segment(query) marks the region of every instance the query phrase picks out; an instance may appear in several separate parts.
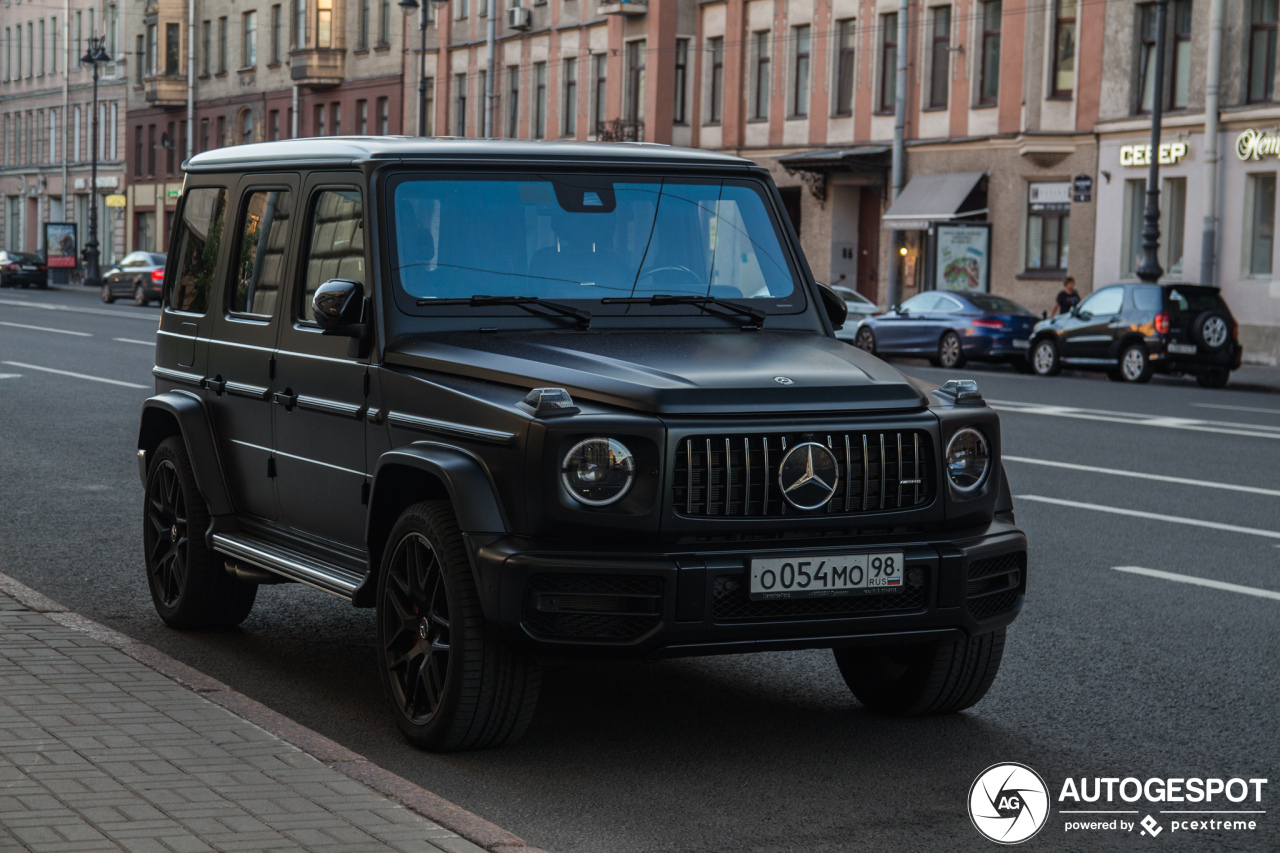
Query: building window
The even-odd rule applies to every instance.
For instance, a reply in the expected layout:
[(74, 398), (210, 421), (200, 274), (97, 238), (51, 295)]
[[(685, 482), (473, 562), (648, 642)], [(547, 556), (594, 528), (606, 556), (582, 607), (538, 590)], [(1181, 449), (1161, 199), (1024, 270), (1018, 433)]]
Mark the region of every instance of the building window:
[(389, 135), (389, 99), (386, 97), (379, 97), (376, 102), (377, 110), (377, 131), (379, 135)]
[(271, 28), (270, 43), (271, 47), (270, 60), (271, 64), (279, 64), (281, 60), (282, 48), (282, 7), (277, 3), (271, 7)]
[(358, 99), (356, 102), (356, 135), (368, 135), (368, 104), (366, 99)]
[(898, 17), (897, 13), (881, 14), (881, 48), (879, 112), (894, 112), (896, 103)]
[(162, 139), (165, 149), (166, 168), (165, 170), (167, 175), (172, 175), (175, 170), (175, 157), (176, 147), (175, 126), (175, 122), (169, 122), (166, 129), (166, 132)]
[(1073, 96), (1075, 79), (1076, 27), (1077, 0), (1055, 0), (1055, 15), (1053, 55), (1053, 64), (1051, 70), (1051, 97), (1068, 99)]
[(218, 18), (218, 55), (217, 70), (219, 74), (225, 74), (227, 69), (228, 27), (228, 20), (226, 16)]
[(979, 89), (978, 97), (979, 105), (992, 105), (998, 102), (1001, 47), (1002, 0), (986, 0), (982, 4), (982, 30)]
[(134, 173), (135, 177), (141, 177), (143, 164), (143, 127), (139, 124), (135, 129), (134, 168)]
[[(390, 0), (379, 0), (379, 8), (380, 12), (379, 25), (379, 44), (380, 46), (389, 45), (391, 21), (391, 4)], [(428, 6), (433, 5), (428, 2)]]
[(165, 74), (171, 76), (180, 74), (181, 51), (180, 23), (165, 23)]
[(366, 49), (369, 44), (369, 36), (371, 12), (371, 4), (372, 0), (359, 0), (359, 17), (356, 49), (361, 50)]
[(546, 129), (547, 94), (546, 90), (547, 78), (546, 62), (536, 62), (533, 69), (535, 89), (533, 137), (537, 139), (545, 138)]
[(1275, 173), (1247, 175), (1245, 207), (1246, 212), (1245, 267), (1246, 274), (1250, 276), (1270, 277), (1272, 273), (1275, 229), (1276, 181)]
[(156, 171), (156, 124), (148, 124), (147, 147), (147, 175), (155, 175)]
[(1275, 67), (1277, 10), (1277, 0), (1250, 0), (1250, 31), (1248, 85), (1248, 99), (1251, 103), (1272, 100)]
[(270, 110), (268, 118), (268, 137), (270, 141), (276, 141), (280, 139), (280, 115), (278, 110)]
[(576, 134), (576, 124), (578, 100), (577, 89), (576, 58), (567, 58), (562, 61), (562, 73), (564, 81), (563, 118), (563, 124), (562, 136), (571, 137)]
[(835, 114), (839, 116), (852, 115), (855, 71), (856, 28), (854, 19), (845, 19), (837, 22), (836, 83), (836, 93)]
[(1049, 183), (1031, 183), (1029, 189), (1026, 267), (1027, 271), (1066, 271), (1068, 264), (1070, 221), (1071, 191), (1070, 181)]
[(306, 0), (292, 0), (293, 19), (291, 41), (294, 49), (301, 49), (305, 48), (307, 27), (306, 22)]
[[(434, 99), (434, 77), (426, 78), (425, 121), (425, 136), (430, 137), (434, 136), (434, 114), (435, 110)], [(380, 103), (386, 99), (380, 98)]]
[(1142, 179), (1130, 179), (1125, 181), (1124, 192), (1124, 231), (1122, 237), (1122, 255), (1121, 276), (1127, 278), (1135, 277), (1142, 260), (1142, 232), (1144, 225), (1145, 191), (1146, 182)]
[[(136, 61), (135, 83), (140, 86), (144, 81), (144, 61)], [(139, 58), (145, 56), (145, 37), (139, 34), (136, 38), (136, 54)]]
[(211, 21), (206, 20), (201, 23), (201, 75), (208, 76), (210, 72), (211, 38)]
[(466, 77), (465, 73), (454, 74), (455, 104), (455, 123), (452, 133), (457, 136), (466, 136), (467, 104)]
[(517, 138), (519, 130), (518, 124), (519, 110), (520, 68), (516, 65), (511, 65), (507, 70), (509, 99), (508, 106), (507, 134), (508, 138)]
[(1160, 229), (1165, 238), (1161, 241), (1159, 262), (1170, 277), (1182, 276), (1183, 267), (1186, 210), (1186, 179), (1182, 177), (1164, 179), (1161, 197), (1161, 216)]
[(1190, 68), (1191, 64), (1191, 28), (1192, 0), (1174, 0), (1172, 7), (1174, 23), (1173, 64), (1171, 83), (1172, 88), (1170, 103), (1172, 109), (1182, 109), (1188, 106)]
[[(51, 72), (55, 74), (59, 72), (59, 37), (58, 20), (56, 16), (51, 16), (50, 21), (51, 43)], [(111, 54), (114, 59), (115, 56), (115, 49), (113, 44), (111, 50)], [(114, 6), (112, 10), (114, 13)]]
[(37, 66), (37, 76), (44, 76), (45, 70), (47, 65), (46, 46), (46, 33), (45, 31), (46, 23), (43, 18), (39, 20), (38, 32), (39, 38), (39, 54)]
[(752, 43), (754, 58), (754, 73), (751, 80), (752, 91), (751, 116), (753, 120), (767, 119), (769, 113), (771, 54), (771, 31), (763, 30), (752, 33)]
[(255, 124), (254, 113), (250, 108), (243, 111), (241, 116), (239, 140), (241, 144), (246, 144), (254, 141)]
[(710, 67), (708, 101), (708, 123), (719, 124), (722, 119), (724, 40), (722, 36), (708, 39), (708, 56)]
[(209, 150), (209, 120), (202, 117), (200, 126), (199, 147), (199, 151), (202, 152)]
[(314, 107), (315, 136), (322, 137), (325, 135), (325, 105), (317, 103)]
[(676, 39), (675, 58), (675, 87), (673, 109), (673, 120), (675, 124), (682, 125), (687, 124), (688, 53), (689, 39)]
[(791, 94), (792, 106), (791, 116), (795, 118), (807, 117), (809, 109), (811, 28), (807, 25), (792, 27), (792, 37), (795, 48), (792, 73), (793, 89)]
[(333, 102), (331, 105), (331, 135), (336, 136), (342, 135), (341, 122), (341, 102)]
[(454, 13), (455, 20), (464, 20), (469, 17), (468, 0), (453, 0)]
[(1156, 5), (1150, 3), (1139, 6), (1139, 51), (1137, 72), (1138, 77), (1136, 90), (1138, 94), (1137, 112), (1141, 114), (1149, 113), (1154, 102), (1156, 86), (1155, 73), (1156, 44), (1157, 40)]
[(320, 48), (332, 48), (332, 26), (333, 0), (317, 0), (317, 34), (316, 45)]
[(930, 63), (930, 77), (929, 106), (933, 108), (945, 108), (949, 100), (951, 6), (940, 6), (933, 9), (933, 20)]
[[(590, 59), (595, 65), (595, 103), (591, 109), (591, 119), (595, 124), (595, 132), (599, 133), (604, 123), (604, 115), (608, 108), (608, 88), (605, 84), (609, 62), (609, 58), (603, 54), (599, 54)], [(515, 109), (515, 99), (512, 99), (512, 109)], [(515, 95), (515, 90), (512, 90), (512, 95)]]
[(646, 43), (643, 39), (626, 43), (626, 88), (624, 108), (624, 115), (627, 121), (634, 124), (642, 120), (644, 115), (646, 60)]
[(144, 64), (144, 74), (148, 77), (152, 76), (156, 73), (158, 48), (157, 43), (157, 24), (147, 24), (145, 28), (145, 55), (143, 60)]

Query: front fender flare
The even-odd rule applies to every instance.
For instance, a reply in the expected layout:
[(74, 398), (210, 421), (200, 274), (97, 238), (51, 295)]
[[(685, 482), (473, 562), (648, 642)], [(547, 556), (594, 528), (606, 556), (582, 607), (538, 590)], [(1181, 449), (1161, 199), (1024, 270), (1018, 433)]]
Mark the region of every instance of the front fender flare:
[(205, 500), (211, 516), (226, 516), (234, 513), (212, 429), (203, 401), (195, 395), (185, 391), (175, 390), (149, 397), (143, 404), (138, 435), (139, 466), (144, 488), (146, 484), (146, 465), (160, 442), (176, 432), (183, 438), (193, 469), (198, 487)]

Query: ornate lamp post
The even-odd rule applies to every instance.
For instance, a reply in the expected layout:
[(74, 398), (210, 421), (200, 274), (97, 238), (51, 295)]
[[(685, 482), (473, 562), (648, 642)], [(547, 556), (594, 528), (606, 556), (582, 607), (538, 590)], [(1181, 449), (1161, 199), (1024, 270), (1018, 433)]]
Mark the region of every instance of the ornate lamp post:
[(1143, 237), (1143, 260), (1135, 272), (1143, 282), (1156, 283), (1164, 272), (1158, 261), (1160, 208), (1159, 203), (1159, 153), (1161, 136), (1164, 89), (1164, 65), (1168, 0), (1156, 0), (1156, 46), (1152, 111), (1150, 158), (1145, 200)]
[[(425, 5), (429, 2), (439, 7), (444, 6), (449, 0), (422, 0), (419, 25), (421, 39), (420, 46), (420, 62), (418, 92), (418, 136), (423, 137), (427, 136), (426, 95), (426, 47), (427, 39), (426, 35), (428, 20)], [(406, 14), (420, 8), (419, 0), (399, 0), (398, 4)]]
[(97, 237), (97, 172), (100, 129), (99, 125), (100, 113), (98, 101), (98, 88), (100, 73), (100, 66), (112, 60), (104, 48), (105, 36), (89, 36), (86, 54), (79, 61), (92, 67), (93, 87), (93, 112), (91, 122), (91, 174), (88, 237), (84, 249), (86, 269), (85, 285), (99, 288), (102, 284), (99, 262), (99, 245)]

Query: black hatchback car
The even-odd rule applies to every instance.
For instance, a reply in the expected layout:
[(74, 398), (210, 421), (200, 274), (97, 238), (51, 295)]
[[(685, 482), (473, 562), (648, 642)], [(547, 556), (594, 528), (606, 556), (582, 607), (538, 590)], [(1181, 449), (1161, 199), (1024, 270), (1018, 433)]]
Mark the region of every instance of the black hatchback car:
[(1064, 367), (1105, 371), (1113, 381), (1145, 383), (1156, 373), (1194, 375), (1201, 386), (1220, 389), (1228, 383), (1230, 372), (1240, 367), (1242, 354), (1236, 322), (1217, 288), (1188, 284), (1114, 284), (1095, 291), (1069, 313), (1044, 320), (1035, 326), (1029, 356), (1033, 370), (1040, 375), (1056, 375)]
[(161, 298), (166, 260), (166, 255), (162, 253), (136, 251), (127, 255), (103, 275), (104, 282), (101, 289), (102, 302), (109, 304), (118, 298), (131, 298), (135, 305), (144, 306)]
[(833, 336), (846, 314), (840, 297), (815, 283), (768, 172), (738, 157), (658, 146), (360, 137), (253, 144), (196, 155), (188, 164), (171, 246), (154, 371), (157, 393), (144, 403), (138, 440), (147, 578), (160, 618), (175, 628), (230, 626), (247, 617), (259, 584), (298, 581), (376, 611), (378, 669), (398, 726), (413, 744), (442, 751), (513, 742), (531, 722), (545, 660), (678, 656), (827, 647), (856, 698), (878, 712), (907, 715), (958, 711), (979, 701), (993, 681), (1026, 586), (1027, 551), (1001, 465), (999, 420), (971, 383), (928, 386)]
[(39, 255), (32, 253), (0, 250), (0, 287), (31, 288), (29, 287), (48, 288), (48, 272), (45, 260)]

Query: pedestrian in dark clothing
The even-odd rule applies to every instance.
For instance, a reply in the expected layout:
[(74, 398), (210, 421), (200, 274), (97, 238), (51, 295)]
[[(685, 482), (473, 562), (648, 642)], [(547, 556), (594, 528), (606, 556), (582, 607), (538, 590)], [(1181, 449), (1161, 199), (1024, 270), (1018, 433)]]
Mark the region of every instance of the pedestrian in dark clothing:
[(1080, 301), (1080, 296), (1076, 293), (1075, 286), (1075, 281), (1073, 277), (1069, 276), (1064, 280), (1063, 289), (1057, 294), (1054, 308), (1050, 316), (1069, 313)]

